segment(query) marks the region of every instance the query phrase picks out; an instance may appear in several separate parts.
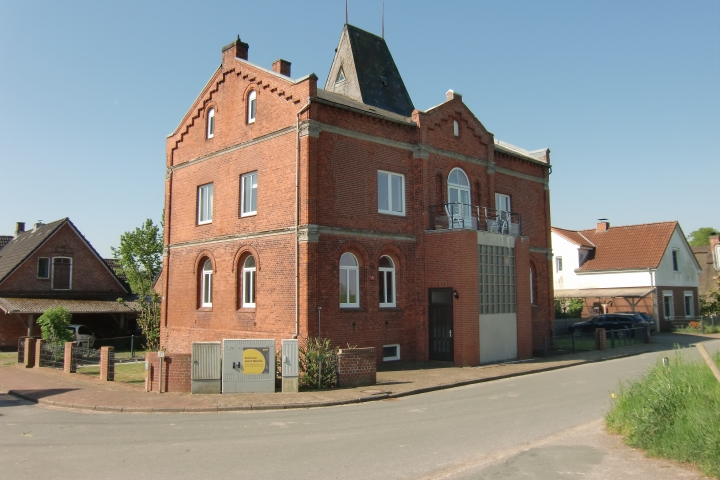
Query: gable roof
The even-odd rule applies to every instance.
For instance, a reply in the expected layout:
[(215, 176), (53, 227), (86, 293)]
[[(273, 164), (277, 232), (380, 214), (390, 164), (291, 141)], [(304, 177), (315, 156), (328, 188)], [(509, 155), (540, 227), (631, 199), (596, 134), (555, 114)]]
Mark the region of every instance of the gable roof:
[[(324, 90), (347, 95), (357, 101), (408, 117), (414, 110), (413, 104), (384, 38), (378, 36), (351, 25), (345, 24)], [(335, 82), (341, 69), (345, 78), (341, 82)]]
[(592, 248), (596, 246), (585, 237), (581, 233), (577, 231), (568, 230), (555, 227), (551, 227), (552, 232), (553, 232), (574, 244), (578, 246), (588, 248)]
[(4, 235), (0, 235), (0, 249), (1, 249), (15, 237), (12, 236)]
[[(577, 271), (581, 272), (615, 270), (624, 270), (658, 268), (674, 232), (679, 226), (677, 221), (612, 227), (605, 231), (599, 231), (592, 229), (577, 231), (564, 230), (553, 227), (553, 231), (564, 237), (569, 236), (579, 235), (587, 239), (594, 248), (593, 252)], [(569, 240), (579, 245), (575, 240)], [(573, 237), (579, 240), (580, 237)]]
[(63, 225), (68, 224), (72, 229), (125, 291), (129, 292), (128, 288), (108, 266), (104, 260), (75, 226), (67, 217), (41, 226), (35, 229), (26, 231), (21, 233), (11, 240), (0, 252), (0, 284), (11, 274), (29, 257), (59, 230)]
[(0, 254), (0, 283), (6, 279), (20, 264), (34, 252), (66, 222), (68, 218), (63, 219), (43, 225), (36, 229), (32, 230), (28, 230), (19, 234), (4, 246)]

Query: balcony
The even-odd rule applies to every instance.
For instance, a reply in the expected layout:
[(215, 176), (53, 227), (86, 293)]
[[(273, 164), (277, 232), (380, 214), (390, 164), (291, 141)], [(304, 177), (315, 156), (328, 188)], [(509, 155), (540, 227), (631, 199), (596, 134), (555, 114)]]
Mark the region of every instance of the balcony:
[(466, 229), (518, 236), (522, 235), (522, 222), (521, 215), (517, 213), (460, 203), (447, 203), (439, 205), (431, 206), (429, 210), (430, 216), (430, 230)]

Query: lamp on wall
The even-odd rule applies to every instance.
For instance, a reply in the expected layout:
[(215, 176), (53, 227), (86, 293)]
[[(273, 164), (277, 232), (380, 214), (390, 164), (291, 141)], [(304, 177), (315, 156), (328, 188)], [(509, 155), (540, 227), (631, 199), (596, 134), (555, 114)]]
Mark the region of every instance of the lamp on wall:
[(455, 299), (459, 299), (459, 295), (456, 289), (453, 289), (453, 296)]

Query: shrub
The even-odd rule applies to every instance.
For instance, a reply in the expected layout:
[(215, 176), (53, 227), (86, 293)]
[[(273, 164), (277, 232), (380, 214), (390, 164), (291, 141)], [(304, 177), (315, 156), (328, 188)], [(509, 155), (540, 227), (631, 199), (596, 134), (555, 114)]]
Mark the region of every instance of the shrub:
[[(299, 387), (307, 389), (332, 388), (337, 386), (337, 371), (338, 367), (337, 358), (337, 348), (332, 348), (330, 339), (314, 338), (309, 338), (299, 341), (298, 349), (299, 357)], [(318, 387), (318, 375), (321, 374), (320, 386)], [(322, 370), (320, 373), (320, 365), (322, 365)]]
[(73, 332), (68, 328), (71, 323), (72, 316), (70, 312), (61, 306), (53, 308), (47, 309), (37, 321), (41, 328), (42, 336), (48, 343), (62, 343), (74, 340)]
[[(720, 384), (704, 362), (687, 363), (677, 351), (667, 367), (659, 363), (640, 380), (620, 387), (620, 392), (606, 418), (606, 425), (611, 432), (621, 434), (628, 445), (645, 449), (653, 456), (665, 457), (696, 465), (705, 475), (720, 476), (720, 388)], [(715, 363), (720, 363), (720, 352), (714, 356)]]

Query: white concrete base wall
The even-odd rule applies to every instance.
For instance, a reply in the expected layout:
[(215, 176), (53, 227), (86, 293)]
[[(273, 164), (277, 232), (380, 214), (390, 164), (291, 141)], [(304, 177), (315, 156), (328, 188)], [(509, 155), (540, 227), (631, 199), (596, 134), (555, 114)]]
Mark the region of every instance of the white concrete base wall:
[(518, 355), (517, 344), (517, 318), (515, 313), (508, 313), (504, 314), (485, 314), (480, 316), (480, 363), (483, 364), (516, 359)]

